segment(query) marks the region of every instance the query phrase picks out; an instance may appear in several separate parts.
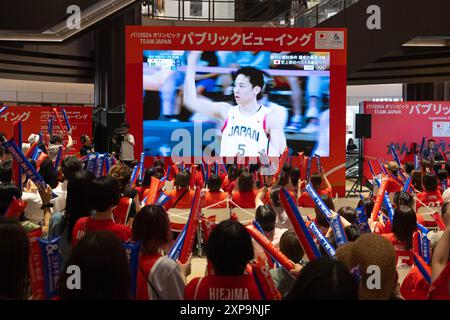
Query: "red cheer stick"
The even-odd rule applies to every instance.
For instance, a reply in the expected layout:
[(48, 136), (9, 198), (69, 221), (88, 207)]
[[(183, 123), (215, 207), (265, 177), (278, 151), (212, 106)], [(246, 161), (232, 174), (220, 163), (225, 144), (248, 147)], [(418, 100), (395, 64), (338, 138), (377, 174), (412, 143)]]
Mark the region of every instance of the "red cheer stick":
[(371, 213), (371, 219), (372, 221), (376, 221), (378, 217), (379, 212), (384, 196), (386, 189), (387, 183), (387, 179), (383, 179), (380, 187), (378, 191), (373, 209)]
[(304, 250), (310, 261), (314, 260), (322, 256), (314, 241), (296, 205), (294, 200), (284, 188), (282, 188), (279, 195), (282, 206), (288, 216), (302, 246)]
[(54, 115), (63, 134), (68, 135), (68, 134), (67, 130), (65, 126), (63, 126), (62, 121), (60, 117), (56, 108), (52, 108), (51, 111)]
[(272, 181), (275, 183), (279, 176), (283, 168), (288, 156), (288, 151), (289, 151), (287, 147), (286, 147), (282, 154), (280, 158), (279, 164), (276, 172), (275, 173)]
[(44, 267), (42, 259), (41, 252), (38, 240), (42, 235), (42, 228), (37, 229), (32, 231), (27, 234), (29, 239), (30, 246), (29, 255), (29, 259), (28, 268), (31, 287), (32, 295), (33, 300), (45, 300), (45, 288), (44, 277), (43, 273)]
[(439, 229), (439, 230), (444, 231), (446, 227), (445, 226), (444, 222), (443, 222), (441, 217), (440, 217), (439, 213), (436, 212), (432, 214), (432, 217)]
[(200, 203), (201, 199), (200, 188), (196, 188), (195, 191), (190, 213), (189, 218), (187, 223), (186, 234), (183, 242), (181, 251), (179, 261), (183, 264), (187, 262), (191, 254), (197, 228), (201, 216)]
[(21, 200), (14, 197), (11, 201), (5, 214), (5, 217), (8, 218), (18, 218), (20, 215), (25, 209), (27, 205), (27, 202)]
[(252, 263), (251, 266), (252, 270), (251, 273), (254, 279), (261, 296), (262, 300), (281, 300), (281, 294), (277, 289), (275, 285), (268, 269), (266, 266), (262, 266), (258, 264)]
[(155, 204), (158, 198), (159, 192), (164, 184), (164, 182), (154, 177), (151, 177), (151, 182), (147, 193), (143, 195), (147, 197), (145, 204), (146, 205), (150, 205)]
[(278, 249), (260, 232), (250, 223), (246, 228), (252, 238), (256, 240), (266, 252), (268, 252), (274, 259), (280, 263), (280, 265), (288, 271), (292, 270), (294, 267), (294, 263), (288, 258)]

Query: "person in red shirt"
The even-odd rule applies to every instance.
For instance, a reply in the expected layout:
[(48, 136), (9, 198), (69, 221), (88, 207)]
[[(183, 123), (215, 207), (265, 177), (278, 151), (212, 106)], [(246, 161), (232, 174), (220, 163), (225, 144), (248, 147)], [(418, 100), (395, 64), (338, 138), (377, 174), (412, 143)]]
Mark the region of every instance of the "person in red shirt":
[(189, 282), (185, 289), (185, 300), (261, 300), (261, 295), (254, 280), (252, 275), (244, 273), (247, 265), (254, 257), (253, 248), (250, 235), (242, 224), (234, 220), (227, 220), (218, 224), (211, 233), (206, 246), (206, 253), (208, 261), (212, 268), (213, 273), (200, 278), (195, 278)]
[[(398, 207), (402, 205), (405, 205), (409, 207), (413, 210), (414, 210), (414, 197), (410, 194), (406, 192), (402, 191), (394, 193), (393, 202), (394, 207)], [(416, 214), (417, 222), (419, 224), (426, 226), (426, 222), (421, 214)]]
[(420, 193), (416, 196), (418, 200), (416, 204), (416, 211), (420, 207), (424, 205), (431, 207), (437, 207), (442, 206), (443, 202), (442, 196), (438, 188), (438, 181), (436, 175), (429, 173), (425, 173), (422, 177), (423, 192)]
[(430, 286), (429, 295), (429, 300), (450, 300), (450, 264), (449, 260), (450, 244), (450, 214), (446, 213), (443, 217), (446, 228), (442, 236), (436, 246), (434, 250), (431, 263), (432, 275), (432, 282)]
[(400, 191), (401, 191), (402, 187), (402, 183), (400, 182), (398, 177), (398, 173), (401, 169), (395, 161), (390, 161), (386, 167), (388, 172), (389, 177), (386, 186), (386, 191), (388, 194), (393, 193)]
[(115, 223), (113, 220), (112, 210), (119, 202), (121, 194), (120, 184), (117, 180), (110, 176), (104, 176), (93, 180), (89, 199), (91, 206), (96, 212), (94, 216), (80, 218), (75, 225), (72, 232), (72, 247), (76, 247), (77, 242), (87, 233), (97, 231), (111, 231), (122, 241), (128, 241), (131, 237), (131, 232), (130, 227), (120, 224)]
[(162, 252), (169, 252), (169, 247), (172, 240), (172, 233), (168, 216), (164, 209), (160, 206), (156, 205), (147, 205), (137, 215), (133, 223), (133, 241), (142, 241), (137, 280), (136, 299), (141, 300), (182, 300), (184, 296), (184, 291), (187, 277), (190, 271), (190, 259), (187, 264), (182, 264), (171, 259)]
[(383, 234), (393, 245), (396, 252), (397, 260), (397, 267), (405, 265), (413, 266), (413, 236), (417, 229), (417, 221), (415, 212), (410, 207), (402, 205), (396, 208), (394, 214), (392, 225), (392, 233)]
[(225, 201), (228, 197), (228, 193), (221, 190), (222, 181), (218, 175), (212, 174), (209, 179), (207, 184), (208, 186), (208, 190), (205, 195), (204, 203), (204, 207), (208, 207), (212, 206), (212, 208), (227, 208), (227, 202)]
[(409, 272), (401, 284), (400, 289), (400, 293), (402, 297), (406, 300), (428, 300), (428, 293), (430, 286), (423, 276), (416, 265)]
[[(65, 300), (125, 300), (130, 299), (130, 270), (126, 251), (120, 240), (111, 231), (98, 231), (89, 233), (79, 241), (78, 245), (74, 248), (69, 257), (68, 261), (64, 270), (61, 274), (60, 282), (60, 299)], [(73, 271), (67, 269), (78, 265), (80, 272), (80, 288), (67, 287), (74, 282), (70, 278), (74, 275)]]
[(113, 213), (114, 221), (117, 223), (123, 224), (131, 226), (135, 215), (140, 209), (140, 202), (138, 192), (135, 188), (130, 187), (130, 182), (132, 173), (131, 169), (127, 166), (122, 164), (118, 164), (113, 166), (110, 170), (108, 174), (120, 182), (121, 188), (121, 197), (118, 205), (113, 209)]
[(231, 205), (234, 206), (233, 203), (237, 206), (243, 208), (255, 208), (255, 201), (256, 195), (255, 184), (253, 179), (253, 175), (246, 171), (243, 171), (239, 177), (238, 182), (238, 191), (234, 192), (232, 196), (232, 201)]
[(141, 186), (135, 188), (138, 192), (139, 201), (142, 201), (144, 198), (144, 193), (150, 186), (151, 178), (152, 176), (156, 176), (156, 170), (153, 168), (146, 168), (145, 171), (141, 185)]
[[(312, 186), (317, 193), (319, 195), (324, 194), (328, 196), (328, 197), (332, 197), (332, 189), (330, 184), (327, 178), (317, 173), (311, 175), (310, 182)], [(300, 198), (299, 196), (298, 203), (299, 207), (315, 208), (315, 204), (314, 202), (307, 192), (306, 191), (302, 193), (301, 192)], [(322, 182), (325, 182), (325, 188), (321, 188)]]
[(177, 174), (175, 180), (175, 188), (168, 195), (172, 198), (163, 206), (167, 210), (170, 208), (180, 208), (182, 209), (191, 208), (192, 202), (194, 195), (194, 191), (189, 189), (190, 175), (186, 170)]
[(223, 181), (222, 185), (222, 189), (230, 194), (231, 194), (234, 189), (235, 184), (239, 175), (238, 174), (238, 169), (237, 165), (233, 164), (228, 167), (228, 173), (224, 180)]

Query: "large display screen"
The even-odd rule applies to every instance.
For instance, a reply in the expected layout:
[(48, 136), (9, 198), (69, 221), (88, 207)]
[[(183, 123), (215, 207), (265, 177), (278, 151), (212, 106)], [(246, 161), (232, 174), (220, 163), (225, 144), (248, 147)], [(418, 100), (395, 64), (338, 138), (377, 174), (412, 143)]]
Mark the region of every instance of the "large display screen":
[(213, 156), (230, 157), (234, 156), (257, 157), (261, 152), (271, 156), (280, 155), (287, 145), (291, 156), (303, 151), (325, 157), (329, 156), (330, 98), (330, 52), (220, 51), (144, 50), (142, 67), (143, 85), (143, 150), (147, 156)]

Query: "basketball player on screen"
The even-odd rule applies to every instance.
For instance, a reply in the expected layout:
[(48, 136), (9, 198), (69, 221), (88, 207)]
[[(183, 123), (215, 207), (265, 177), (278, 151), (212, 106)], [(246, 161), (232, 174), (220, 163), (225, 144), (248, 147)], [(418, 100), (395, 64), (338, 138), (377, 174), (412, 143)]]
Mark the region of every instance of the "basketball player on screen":
[(262, 95), (264, 84), (263, 72), (253, 67), (246, 67), (236, 70), (234, 84), (234, 95), (237, 105), (233, 106), (225, 102), (214, 102), (202, 97), (198, 97), (195, 85), (195, 70), (196, 62), (201, 52), (193, 51), (189, 53), (184, 88), (184, 105), (192, 111), (204, 114), (223, 123), (220, 153), (220, 157), (233, 157), (238, 155), (245, 157), (257, 157), (261, 152), (273, 157), (280, 157), (286, 146), (286, 139), (284, 135), (282, 117), (277, 111), (258, 104), (258, 100)]

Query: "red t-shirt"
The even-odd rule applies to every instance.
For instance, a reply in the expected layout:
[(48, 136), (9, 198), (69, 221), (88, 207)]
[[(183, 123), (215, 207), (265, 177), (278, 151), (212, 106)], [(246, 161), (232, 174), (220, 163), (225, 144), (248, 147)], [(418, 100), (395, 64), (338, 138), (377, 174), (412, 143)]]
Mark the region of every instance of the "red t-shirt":
[(230, 194), (232, 194), (235, 184), (236, 184), (236, 180), (230, 181), (229, 181), (228, 177), (226, 177), (222, 185), (222, 190), (229, 193)]
[(406, 247), (406, 243), (403, 242), (398, 240), (397, 239), (393, 233), (390, 233), (386, 234), (381, 235), (385, 237), (393, 244), (396, 253), (397, 259), (397, 267), (403, 266), (405, 265), (412, 266), (413, 264), (413, 257), (414, 255), (412, 249), (410, 250), (409, 251)]
[(141, 254), (139, 261), (139, 267), (137, 272), (136, 295), (136, 300), (150, 300), (151, 298), (148, 292), (148, 280), (147, 276), (157, 260), (162, 256), (160, 255), (147, 255)]
[(439, 276), (435, 280), (430, 286), (429, 295), (429, 299), (432, 300), (450, 300), (450, 262), (448, 262), (446, 266)]
[(104, 231), (110, 231), (114, 233), (122, 242), (128, 241), (131, 237), (131, 229), (127, 226), (115, 223), (112, 219), (107, 219), (97, 220), (90, 217), (83, 217), (78, 220), (73, 229), (71, 241), (73, 248), (77, 243), (87, 232)]
[(252, 275), (228, 276), (209, 275), (202, 278), (195, 278), (189, 282), (185, 289), (185, 300), (261, 300), (261, 296)]
[[(425, 191), (418, 194), (417, 198), (426, 205), (430, 207), (437, 207), (442, 206), (443, 202), (443, 199), (440, 191), (436, 190), (435, 191), (429, 192)], [(423, 205), (418, 201), (416, 201), (416, 210), (420, 207)]]
[(407, 300), (427, 300), (428, 297), (429, 285), (419, 270), (415, 265), (409, 272), (403, 281), (400, 287), (400, 292), (403, 298)]
[[(234, 193), (233, 192), (232, 200), (236, 205), (242, 208), (255, 208), (256, 190), (251, 191), (242, 192), (238, 191)], [(233, 204), (230, 205), (233, 206)]]
[(389, 193), (394, 193), (402, 190), (402, 185), (393, 178), (391, 177), (389, 177), (386, 186), (386, 191), (389, 195)]
[[(205, 195), (204, 203), (204, 207), (208, 207), (219, 202), (224, 200), (228, 198), (228, 194), (227, 192), (217, 191), (214, 192), (208, 191)], [(225, 201), (221, 203), (211, 208), (226, 208), (227, 204), (227, 202)]]
[[(178, 208), (182, 209), (191, 208), (192, 202), (192, 200), (194, 196), (194, 191), (190, 190), (189, 190), (183, 195), (186, 189), (185, 188), (183, 189), (176, 189), (172, 190), (168, 195), (172, 198), (163, 206), (167, 209), (166, 210), (170, 208)], [(180, 199), (177, 203), (175, 207), (174, 205), (175, 203), (180, 197)]]
[[(315, 207), (315, 203), (314, 202), (308, 193), (305, 190), (300, 196), (298, 200), (298, 206), (300, 207), (313, 208)], [(327, 188), (328, 189), (322, 189), (317, 192), (319, 196), (325, 194), (325, 195), (330, 196), (331, 194), (331, 189)]]
[(392, 232), (392, 228), (391, 223), (389, 219), (386, 215), (383, 214), (383, 222), (379, 221), (379, 220), (375, 223), (375, 227), (374, 228), (373, 233), (382, 235), (384, 234), (388, 234)]

